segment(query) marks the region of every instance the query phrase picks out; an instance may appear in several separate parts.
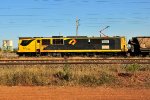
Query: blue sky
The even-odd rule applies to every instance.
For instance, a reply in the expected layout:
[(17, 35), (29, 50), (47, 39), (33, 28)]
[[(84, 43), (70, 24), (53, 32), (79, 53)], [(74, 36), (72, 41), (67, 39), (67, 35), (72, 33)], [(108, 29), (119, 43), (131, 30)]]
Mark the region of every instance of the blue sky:
[(129, 38), (133, 36), (150, 36), (150, 0), (0, 0), (0, 45), (2, 45), (2, 40), (10, 39), (14, 41), (14, 46), (17, 47), (17, 43), (18, 37), (34, 37), (38, 36), (47, 37), (59, 35), (60, 32), (63, 36), (75, 35), (76, 31), (75, 22), (77, 16), (80, 20), (79, 35), (95, 36), (99, 36), (99, 31), (105, 27), (110, 26), (104, 33), (109, 36), (125, 36)]

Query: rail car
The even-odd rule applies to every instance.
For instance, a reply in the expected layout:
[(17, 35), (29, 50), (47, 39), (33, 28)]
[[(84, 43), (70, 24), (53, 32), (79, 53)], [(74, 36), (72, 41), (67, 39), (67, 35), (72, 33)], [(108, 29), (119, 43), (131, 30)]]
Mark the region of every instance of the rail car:
[(144, 55), (142, 56), (150, 55), (150, 37), (148, 36), (146, 37), (142, 36), (144, 37), (141, 36), (139, 37), (132, 37), (132, 39), (130, 39), (128, 43), (130, 45), (130, 49), (129, 47), (128, 51), (132, 56)]
[(59, 36), (53, 36), (51, 37), (19, 37), (18, 48), (17, 54), (21, 56), (38, 56), (42, 55), (55, 56), (63, 56), (68, 55), (66, 56), (77, 55), (82, 55), (89, 56), (105, 54), (118, 55), (124, 55), (128, 52), (126, 38), (124, 37), (115, 36), (113, 37), (96, 37), (78, 36), (65, 36), (67, 37)]

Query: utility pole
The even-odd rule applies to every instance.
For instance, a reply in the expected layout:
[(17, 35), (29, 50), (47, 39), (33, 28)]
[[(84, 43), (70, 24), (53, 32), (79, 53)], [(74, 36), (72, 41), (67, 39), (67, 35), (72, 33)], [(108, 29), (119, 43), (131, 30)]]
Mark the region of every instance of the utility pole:
[(61, 32), (59, 32), (59, 36), (61, 36)]
[(76, 36), (78, 36), (78, 30), (79, 24), (80, 18), (79, 20), (77, 16), (76, 21)]

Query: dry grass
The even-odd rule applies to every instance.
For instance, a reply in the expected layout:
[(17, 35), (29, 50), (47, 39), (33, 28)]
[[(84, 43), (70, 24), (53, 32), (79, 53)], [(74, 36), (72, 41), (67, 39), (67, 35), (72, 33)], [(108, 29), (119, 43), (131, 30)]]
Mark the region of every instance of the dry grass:
[[(101, 86), (105, 85), (108, 86), (112, 86), (131, 87), (150, 87), (150, 73), (149, 75), (150, 70), (150, 66), (148, 65), (103, 65), (97, 64), (99, 65), (94, 65), (90, 65), (49, 65), (37, 66), (39, 65), (29, 66), (22, 65), (20, 66), (6, 66), (0, 67), (0, 85), (16, 86), (20, 85), (27, 86), (40, 86), (59, 85), (69, 85), (74, 86), (78, 85), (87, 86)], [(118, 73), (129, 73), (134, 74), (131, 76), (119, 76)]]
[(17, 59), (18, 57), (19, 56), (15, 53), (5, 52), (0, 52), (0, 59)]

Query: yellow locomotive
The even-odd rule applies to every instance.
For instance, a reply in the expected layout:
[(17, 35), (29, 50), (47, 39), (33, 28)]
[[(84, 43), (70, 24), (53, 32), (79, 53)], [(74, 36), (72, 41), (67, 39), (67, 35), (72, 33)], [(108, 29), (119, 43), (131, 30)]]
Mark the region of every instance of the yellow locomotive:
[(20, 37), (19, 40), (18, 45), (18, 49), (17, 54), (21, 56), (38, 56), (42, 55), (57, 56), (63, 56), (68, 55), (66, 56), (75, 55), (85, 55), (89, 56), (105, 54), (126, 54), (127, 50), (128, 51), (125, 37), (96, 37), (78, 36), (69, 36), (65, 37), (61, 36), (54, 36), (50, 37)]

